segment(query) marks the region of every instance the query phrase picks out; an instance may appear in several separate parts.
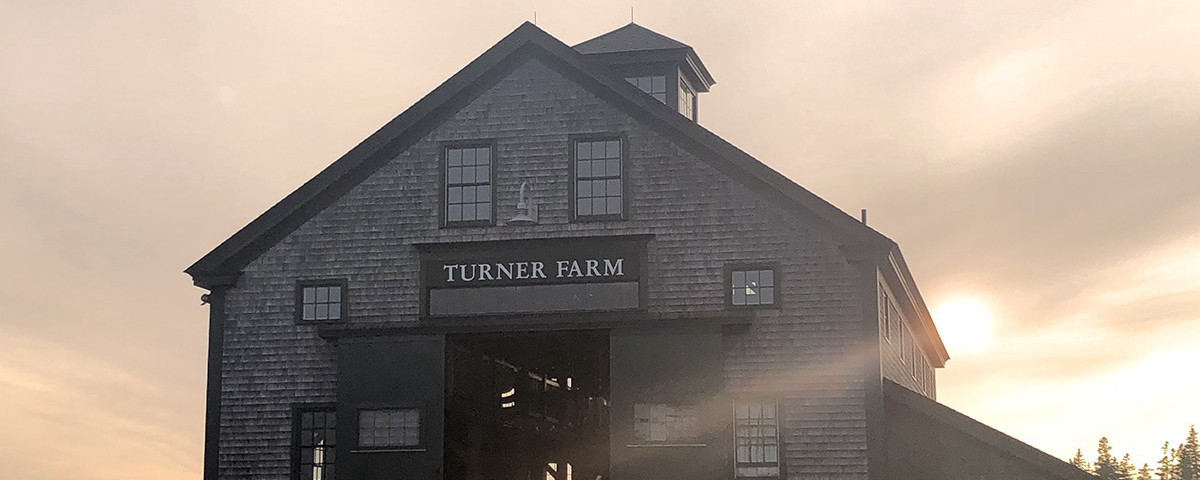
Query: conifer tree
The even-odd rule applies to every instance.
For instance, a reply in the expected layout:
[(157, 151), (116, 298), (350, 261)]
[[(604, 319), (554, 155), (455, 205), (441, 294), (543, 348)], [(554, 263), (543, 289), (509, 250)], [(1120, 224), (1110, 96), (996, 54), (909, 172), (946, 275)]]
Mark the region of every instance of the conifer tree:
[(1112, 454), (1112, 450), (1107, 437), (1103, 437), (1099, 440), (1097, 450), (1098, 456), (1096, 461), (1093, 465), (1093, 473), (1102, 480), (1120, 480), (1118, 473), (1118, 462)]
[(1138, 470), (1136, 480), (1154, 480), (1153, 473), (1148, 464), (1149, 463), (1144, 463), (1142, 468)]
[(1118, 464), (1117, 470), (1118, 478), (1122, 480), (1135, 480), (1137, 473), (1136, 468), (1133, 463), (1129, 454), (1125, 454)]
[(1085, 459), (1082, 453), (1081, 449), (1077, 449), (1075, 456), (1070, 459), (1069, 462), (1072, 465), (1082, 470), (1090, 472), (1091, 471), (1091, 467)]
[(1200, 480), (1200, 441), (1198, 438), (1196, 428), (1192, 425), (1186, 440), (1178, 449), (1178, 472), (1179, 476), (1178, 480)]
[(1159, 461), (1158, 466), (1156, 470), (1157, 480), (1176, 480), (1175, 474), (1173, 476), (1172, 453), (1170, 447), (1169, 442), (1164, 442), (1162, 449), (1163, 454)]

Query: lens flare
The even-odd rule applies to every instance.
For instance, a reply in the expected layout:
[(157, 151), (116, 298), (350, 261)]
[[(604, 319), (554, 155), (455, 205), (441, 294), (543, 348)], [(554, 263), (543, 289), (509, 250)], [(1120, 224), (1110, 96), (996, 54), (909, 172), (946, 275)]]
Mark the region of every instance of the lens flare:
[(933, 313), (933, 318), (942, 337), (951, 355), (975, 354), (985, 351), (991, 346), (993, 339), (993, 319), (992, 314), (986, 305), (981, 301), (975, 298), (964, 297), (951, 300), (944, 303)]

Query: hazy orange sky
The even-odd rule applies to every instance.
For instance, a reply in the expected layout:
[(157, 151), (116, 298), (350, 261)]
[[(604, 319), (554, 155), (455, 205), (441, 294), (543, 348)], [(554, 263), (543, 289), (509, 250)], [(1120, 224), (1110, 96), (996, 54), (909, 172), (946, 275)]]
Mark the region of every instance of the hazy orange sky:
[(1108, 434), (1119, 453), (1132, 452), (1137, 462), (1155, 462), (1162, 441), (1180, 442), (1189, 424), (1200, 422), (1200, 97), (1200, 2), (1058, 1), (946, 2), (625, 2), (608, 6), (564, 1), (406, 2), (307, 2), (291, 1), (116, 2), (0, 1), (0, 400), (0, 460), (6, 479), (198, 479), (201, 468), (207, 309), (181, 270), (385, 123), (537, 12), (538, 25), (570, 45), (626, 24), (633, 3), (638, 23), (694, 46), (719, 83), (699, 100), (702, 124), (850, 213), (868, 207), (870, 224), (900, 243), (931, 309), (962, 297), (983, 302), (995, 317), (991, 347), (973, 352), (948, 340), (953, 358), (939, 376), (940, 401), (1062, 458)]

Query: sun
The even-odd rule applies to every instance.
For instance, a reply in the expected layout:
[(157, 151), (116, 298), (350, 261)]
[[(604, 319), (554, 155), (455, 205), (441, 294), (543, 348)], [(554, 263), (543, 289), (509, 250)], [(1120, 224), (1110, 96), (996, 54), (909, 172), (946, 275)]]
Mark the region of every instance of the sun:
[(991, 346), (993, 339), (993, 320), (992, 313), (984, 302), (972, 297), (963, 297), (950, 300), (940, 305), (932, 315), (940, 334), (952, 354), (974, 354), (984, 352)]

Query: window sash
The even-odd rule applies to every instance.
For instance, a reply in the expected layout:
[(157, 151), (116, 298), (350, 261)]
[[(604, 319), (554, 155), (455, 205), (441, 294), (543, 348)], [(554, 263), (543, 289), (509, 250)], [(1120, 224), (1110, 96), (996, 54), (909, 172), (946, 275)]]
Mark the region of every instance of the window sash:
[(343, 287), (339, 284), (310, 284), (301, 286), (300, 316), (301, 320), (340, 320), (343, 315)]
[(490, 223), (493, 219), (492, 177), (494, 170), (493, 154), (490, 146), (472, 146), (470, 147), (448, 147), (445, 151), (445, 190), (443, 194), (445, 203), (445, 219), (447, 224), (472, 223)]
[(730, 300), (733, 306), (749, 306), (772, 305), (776, 304), (776, 289), (775, 272), (773, 268), (765, 268), (761, 269), (739, 269), (731, 271), (730, 280)]
[(735, 406), (735, 473), (737, 477), (778, 477), (781, 452), (777, 403), (773, 402), (738, 402)]
[(307, 409), (298, 411), (296, 420), (294, 442), (296, 465), (294, 477), (300, 480), (331, 480), (335, 479), (336, 451), (336, 413), (334, 409)]
[(414, 447), (420, 445), (421, 416), (420, 410), (416, 408), (399, 408), (397, 409), (376, 409), (359, 411), (359, 429), (358, 446), (363, 447), (379, 448), (384, 447)]
[(625, 204), (623, 172), (623, 149), (622, 140), (618, 138), (586, 140), (576, 141), (574, 145), (574, 202), (573, 209), (576, 218), (590, 218), (619, 217), (623, 215)]

